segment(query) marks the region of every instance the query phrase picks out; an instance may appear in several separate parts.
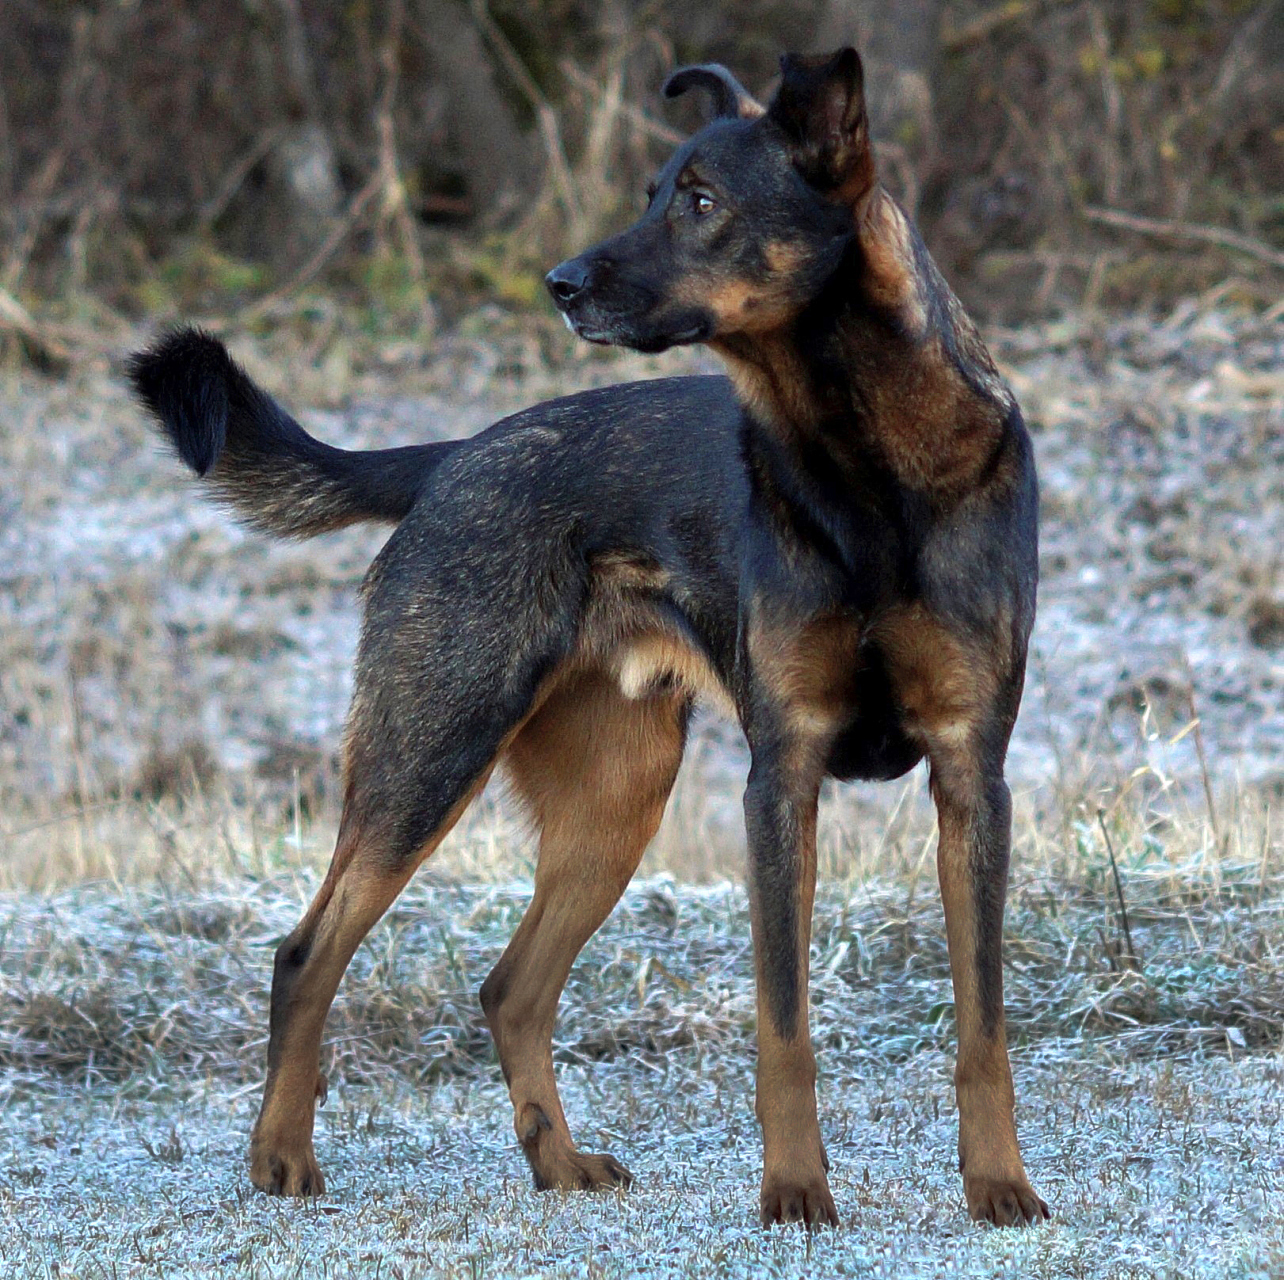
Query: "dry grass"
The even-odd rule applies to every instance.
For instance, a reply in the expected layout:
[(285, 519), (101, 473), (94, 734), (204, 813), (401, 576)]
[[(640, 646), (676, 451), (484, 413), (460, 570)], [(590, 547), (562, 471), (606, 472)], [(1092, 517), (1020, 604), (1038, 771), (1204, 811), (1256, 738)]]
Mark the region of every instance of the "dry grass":
[[(1267, 813), (1244, 804), (1215, 833), (1199, 816), (1163, 822), (1152, 803), (1122, 802), (1109, 824), (1139, 964), (1127, 964), (1116, 891), (1101, 830), (1089, 821), (1022, 826), (1010, 899), (1006, 991), (1028, 1160), (1059, 1224), (1018, 1239), (967, 1226), (951, 1159), (955, 1123), (948, 1076), (954, 1024), (946, 951), (928, 844), (913, 829), (821, 891), (813, 947), (813, 1024), (822, 1076), (822, 1118), (846, 1230), (812, 1243), (753, 1229), (757, 1149), (751, 1102), (753, 994), (745, 895), (734, 886), (683, 887), (666, 876), (638, 882), (583, 956), (565, 994), (555, 1047), (574, 1125), (592, 1143), (612, 1146), (641, 1176), (641, 1190), (623, 1199), (540, 1198), (527, 1190), (475, 992), (530, 898), (526, 881), (465, 885), (430, 869), (407, 891), (357, 955), (329, 1024), (325, 1057), (333, 1095), (319, 1122), (319, 1152), (333, 1179), (319, 1205), (278, 1205), (251, 1194), (243, 1176), (244, 1142), (261, 1078), (271, 946), (293, 923), (320, 875), (324, 845), (279, 851), (258, 869), (171, 870), (153, 886), (94, 886), (0, 899), (0, 1093), (8, 1154), (0, 1162), (0, 1248), (27, 1276), (57, 1257), (68, 1274), (171, 1275), (212, 1264), (243, 1275), (519, 1275), (703, 1275), (780, 1274), (932, 1275), (937, 1273), (1114, 1276), (1271, 1275), (1284, 1259), (1281, 1168), (1274, 1151), (1284, 996), (1284, 846)], [(451, 855), (477, 872), (514, 833), (495, 809), (458, 837)], [(848, 836), (830, 811), (823, 835), (832, 859)]]
[[(1245, 802), (1219, 839), (1205, 820), (1162, 818), (1154, 806), (1120, 805), (1109, 822), (1118, 883), (1101, 828), (1085, 816), (1068, 821), (1069, 848), (1031, 823), (1019, 832), (1009, 904), (1007, 997), (1015, 1043), (1072, 1048), (1084, 1039), (1107, 1037), (1132, 1055), (1277, 1049), (1284, 1022), (1284, 855), (1278, 819)], [(50, 895), (13, 894), (4, 898), (4, 1001), (0, 1008), (0, 1066), (11, 1072), (148, 1089), (151, 1069), (252, 1081), (261, 1073), (269, 945), (292, 927), (323, 871), (325, 846), (308, 840), (301, 852), (200, 873), (175, 863), (164, 879), (150, 886), (89, 885)], [(413, 1081), (489, 1072), (492, 1056), (475, 992), (516, 926), (529, 895), (528, 880), (495, 879), (515, 862), (495, 856), (519, 835), (505, 808), (488, 804), (399, 900), (352, 966), (330, 1027), (332, 1070), (348, 1081), (377, 1081), (391, 1071)], [(753, 1020), (748, 922), (742, 892), (724, 882), (700, 888), (652, 875), (626, 899), (573, 977), (559, 1034), (563, 1061), (664, 1057), (685, 1046), (712, 1053), (741, 1052)], [(949, 974), (931, 841), (913, 830), (876, 858), (858, 855), (821, 889), (812, 951), (817, 1044), (850, 1060), (891, 1062), (952, 1043)], [(821, 839), (831, 865), (849, 838), (830, 805)]]

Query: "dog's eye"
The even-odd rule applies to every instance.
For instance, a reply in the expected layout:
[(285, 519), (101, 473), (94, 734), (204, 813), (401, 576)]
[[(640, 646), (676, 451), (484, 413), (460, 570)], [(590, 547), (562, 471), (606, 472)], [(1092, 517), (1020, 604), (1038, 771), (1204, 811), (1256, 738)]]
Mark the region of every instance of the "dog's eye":
[(704, 216), (712, 212), (716, 207), (716, 203), (711, 196), (704, 192), (695, 192), (693, 199), (693, 204), (694, 212), (699, 216)]

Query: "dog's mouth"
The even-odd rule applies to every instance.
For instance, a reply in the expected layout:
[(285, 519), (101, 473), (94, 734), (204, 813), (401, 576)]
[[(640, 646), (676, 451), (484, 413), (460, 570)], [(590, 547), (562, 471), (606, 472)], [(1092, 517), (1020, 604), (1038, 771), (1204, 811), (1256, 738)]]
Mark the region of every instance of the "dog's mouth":
[(545, 278), (546, 287), (569, 330), (582, 340), (598, 345), (618, 346), (649, 353), (708, 340), (713, 334), (716, 320), (703, 306), (670, 298), (661, 280), (663, 271), (644, 272), (638, 265), (638, 245), (624, 255), (618, 245), (609, 253), (611, 242), (606, 245), (555, 266)]
[(564, 309), (561, 315), (568, 329), (579, 338), (595, 345), (620, 346), (648, 353), (658, 352), (676, 346), (697, 344), (711, 337), (711, 326), (703, 320), (691, 323), (673, 331), (620, 321), (605, 323), (596, 318), (574, 316)]
[(608, 331), (587, 324), (573, 318), (567, 311), (562, 311), (561, 315), (568, 330), (577, 337), (588, 342), (600, 345), (614, 345), (614, 340)]
[(702, 323), (690, 327), (670, 336), (668, 341), (671, 346), (688, 345), (701, 342), (712, 336), (709, 326)]

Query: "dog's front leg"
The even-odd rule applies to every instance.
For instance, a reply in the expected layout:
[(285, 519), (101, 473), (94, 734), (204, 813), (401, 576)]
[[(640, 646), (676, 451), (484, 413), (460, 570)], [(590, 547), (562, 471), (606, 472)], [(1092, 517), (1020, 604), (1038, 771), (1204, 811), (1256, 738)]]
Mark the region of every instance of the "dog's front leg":
[(758, 1051), (756, 1112), (764, 1135), (764, 1168), (759, 1210), (763, 1224), (800, 1221), (808, 1225), (837, 1225), (838, 1218), (826, 1175), (827, 1162), (819, 1131), (815, 1088), (816, 1066), (810, 1040), (808, 1012), (808, 956), (816, 874), (816, 812), (821, 770), (816, 752), (776, 741), (756, 745), (744, 804), (748, 837), (750, 903), (757, 978)]
[(980, 768), (975, 748), (937, 745), (932, 761), (932, 791), (938, 809), (939, 831), (938, 870), (945, 912), (959, 1040), (955, 1077), (959, 1114), (959, 1150), (966, 1200), (971, 1217), (1003, 1225), (1020, 1225), (1049, 1217), (1048, 1207), (1032, 1188), (1023, 1165), (1015, 1129), (1013, 1085), (1006, 1044), (1001, 948), (1010, 841), (1010, 797), (1000, 768)]

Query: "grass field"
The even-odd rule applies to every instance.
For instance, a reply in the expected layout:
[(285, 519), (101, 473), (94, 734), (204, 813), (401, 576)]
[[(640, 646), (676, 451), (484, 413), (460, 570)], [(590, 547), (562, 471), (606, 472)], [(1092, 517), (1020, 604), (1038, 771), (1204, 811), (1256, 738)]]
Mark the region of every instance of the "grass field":
[[(822, 1115), (842, 1230), (815, 1235), (756, 1227), (760, 1143), (752, 1112), (753, 1000), (738, 798), (746, 759), (732, 729), (702, 720), (661, 832), (623, 904), (585, 952), (565, 995), (555, 1043), (571, 1127), (588, 1148), (612, 1150), (639, 1178), (629, 1195), (571, 1198), (532, 1192), (475, 994), (528, 900), (533, 848), (499, 788), (490, 790), (357, 954), (327, 1030), (328, 1102), (318, 1119), (318, 1151), (330, 1188), (317, 1203), (274, 1202), (251, 1191), (243, 1166), (261, 1081), (271, 954), (320, 881), (334, 832), (336, 747), (355, 628), (355, 587), (380, 535), (363, 530), (286, 548), (244, 534), (182, 487), (105, 371), (82, 369), (60, 384), (0, 378), (0, 957), (0, 1276), (856, 1276), (1239, 1277), (1284, 1275), (1284, 835), (1280, 827), (1284, 610), (1284, 390), (1279, 323), (1180, 308), (1163, 325), (1107, 328), (1090, 321), (996, 340), (1033, 423), (1045, 489), (1042, 613), (1012, 771), (1017, 820), (1005, 959), (1010, 1030), (1026, 1161), (1056, 1220), (1030, 1233), (992, 1232), (967, 1221), (955, 1161), (952, 1003), (934, 864), (934, 831), (921, 773), (884, 788), (835, 788), (824, 795), (812, 986)], [(371, 374), (320, 359), (295, 394), (325, 404), (307, 422), (337, 444), (391, 443), (476, 429), (497, 412), (576, 383), (654, 372), (651, 364), (546, 366), (519, 334), (447, 343), (436, 366)], [(288, 386), (270, 351), (249, 348), (269, 386)]]
[[(318, 1122), (318, 1152), (331, 1180), (326, 1197), (312, 1204), (275, 1202), (253, 1193), (244, 1174), (245, 1141), (258, 1099), (271, 945), (293, 922), (317, 877), (319, 847), (281, 848), (256, 870), (225, 865), (143, 886), (90, 885), (46, 895), (11, 894), (0, 903), (4, 1001), (0, 1011), (0, 1251), (7, 1276), (153, 1276), (207, 1273), (253, 1276), (796, 1275), (1273, 1276), (1284, 1270), (1284, 1158), (1278, 1041), (1284, 977), (1284, 863), (1266, 839), (1265, 814), (1241, 812), (1220, 847), (1196, 819), (1147, 837), (1121, 811), (1111, 822), (1137, 965), (1130, 962), (1104, 840), (1085, 828), (1071, 855), (1023, 830), (1008, 922), (1008, 999), (1021, 1124), (1029, 1167), (1057, 1220), (1027, 1233), (996, 1232), (967, 1222), (953, 1160), (952, 1005), (939, 907), (925, 848), (908, 841), (825, 888), (816, 914), (813, 995), (824, 1129), (844, 1229), (808, 1241), (796, 1229), (763, 1233), (755, 1224), (759, 1144), (752, 1112), (753, 1000), (745, 896), (735, 886), (679, 886), (668, 876), (640, 881), (586, 952), (564, 999), (556, 1046), (571, 1125), (588, 1147), (613, 1149), (638, 1174), (639, 1188), (623, 1197), (540, 1196), (530, 1189), (475, 994), (530, 895), (525, 882), (463, 883), (430, 871), (414, 884), (358, 954), (329, 1024), (326, 1068), (333, 1087)], [(480, 817), (446, 855), (486, 862), (486, 826)]]

